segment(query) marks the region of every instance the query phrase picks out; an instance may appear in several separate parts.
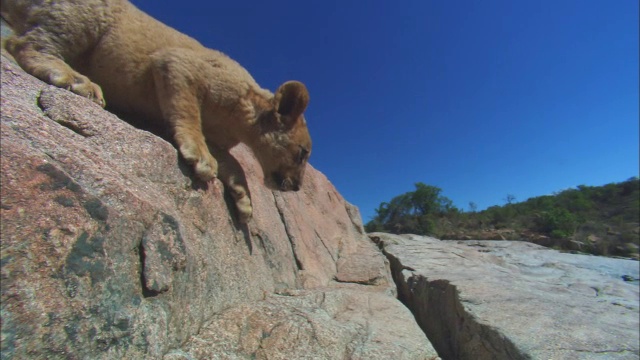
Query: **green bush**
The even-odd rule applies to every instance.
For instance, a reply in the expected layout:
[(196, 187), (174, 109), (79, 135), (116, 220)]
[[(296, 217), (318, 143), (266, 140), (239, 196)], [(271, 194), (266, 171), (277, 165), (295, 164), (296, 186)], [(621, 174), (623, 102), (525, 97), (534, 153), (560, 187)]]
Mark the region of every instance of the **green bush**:
[(540, 231), (549, 235), (554, 238), (567, 238), (574, 234), (578, 224), (578, 217), (564, 208), (555, 208), (550, 211), (544, 212), (542, 214), (539, 218), (538, 225)]

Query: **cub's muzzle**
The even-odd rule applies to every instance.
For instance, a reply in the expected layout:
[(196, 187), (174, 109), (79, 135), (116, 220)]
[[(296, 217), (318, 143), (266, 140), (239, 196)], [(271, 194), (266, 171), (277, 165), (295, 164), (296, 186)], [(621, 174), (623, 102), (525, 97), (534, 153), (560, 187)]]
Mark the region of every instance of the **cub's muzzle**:
[(273, 182), (280, 191), (296, 191), (300, 190), (300, 181), (298, 180), (287, 177), (283, 177), (283, 176), (277, 173), (273, 173), (272, 178)]

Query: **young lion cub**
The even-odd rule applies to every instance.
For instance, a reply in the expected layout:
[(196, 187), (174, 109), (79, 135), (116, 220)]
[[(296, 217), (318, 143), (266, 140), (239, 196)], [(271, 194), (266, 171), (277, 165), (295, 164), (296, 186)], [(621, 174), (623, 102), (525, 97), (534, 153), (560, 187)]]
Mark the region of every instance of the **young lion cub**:
[(221, 156), (220, 176), (234, 197), (242, 223), (251, 217), (252, 209), (246, 185), (231, 170), (241, 170), (234, 159), (227, 165), (221, 157), (228, 158), (228, 150), (241, 141), (250, 146), (263, 168), (266, 186), (283, 191), (298, 191), (311, 149), (311, 141), (303, 114), (309, 100), (307, 89), (302, 83), (294, 81), (285, 82), (274, 94), (261, 88), (244, 68), (222, 53), (205, 47), (195, 40), (155, 20), (125, 0), (60, 0), (56, 1), (1, 0), (2, 15), (13, 28), (15, 35), (6, 40), (6, 48), (24, 70), (44, 81), (88, 98), (105, 107), (105, 98), (114, 109), (151, 119), (164, 120), (172, 130), (175, 141), (183, 157), (194, 166), (196, 175), (205, 182), (218, 175), (218, 163), (208, 149)]

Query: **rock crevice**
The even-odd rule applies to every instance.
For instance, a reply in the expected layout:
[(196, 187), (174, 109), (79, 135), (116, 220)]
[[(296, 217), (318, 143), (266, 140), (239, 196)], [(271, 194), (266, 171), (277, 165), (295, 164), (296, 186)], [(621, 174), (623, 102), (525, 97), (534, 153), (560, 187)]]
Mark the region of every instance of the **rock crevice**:
[(276, 208), (279, 215), (286, 234), (286, 236), (290, 244), (293, 258), (295, 261), (296, 266), (299, 271), (304, 270), (304, 267), (298, 256), (296, 252), (296, 241), (295, 237), (291, 234), (290, 226), (287, 221), (287, 219), (283, 211), (282, 206), (278, 200), (278, 197), (273, 193), (273, 200)]
[(431, 281), (425, 276), (416, 273), (414, 268), (402, 264), (402, 260), (385, 250), (384, 240), (375, 235), (370, 235), (371, 240), (378, 246), (389, 261), (392, 275), (398, 291), (398, 298), (413, 314), (417, 322), (442, 359), (530, 359), (526, 355), (521, 353), (509, 340), (490, 327), (478, 322), (476, 318), (465, 310), (456, 287), (446, 280), (438, 279)]
[(512, 241), (443, 241), (425, 236), (372, 233), (370, 237), (378, 246), (389, 260), (393, 278), (398, 288), (398, 297), (410, 310), (442, 359), (545, 359), (549, 358), (640, 359), (640, 290), (637, 285), (624, 281), (625, 276), (635, 278), (640, 271), (637, 261), (560, 253), (531, 243)]

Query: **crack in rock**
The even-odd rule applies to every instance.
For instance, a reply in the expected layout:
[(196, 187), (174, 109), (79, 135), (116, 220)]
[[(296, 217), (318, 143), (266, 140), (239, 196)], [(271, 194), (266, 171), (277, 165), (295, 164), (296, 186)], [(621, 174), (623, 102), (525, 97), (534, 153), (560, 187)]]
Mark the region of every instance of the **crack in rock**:
[(274, 203), (284, 227), (287, 237), (290, 243), (294, 259), (298, 270), (304, 270), (304, 267), (297, 254), (295, 240), (295, 236), (292, 235), (290, 230), (289, 225), (284, 214), (284, 212), (279, 203), (275, 194), (272, 192), (274, 199)]
[(406, 272), (406, 270), (415, 271), (409, 267), (402, 264), (400, 260), (386, 251), (384, 241), (374, 235), (369, 238), (377, 245), (390, 262), (392, 277), (397, 287), (398, 298), (413, 314), (418, 324), (443, 360), (456, 359), (529, 359), (527, 355), (522, 353), (510, 340), (499, 334), (497, 330), (480, 323), (470, 314), (465, 309), (456, 287), (445, 280), (430, 280), (422, 275)]
[(87, 138), (91, 137), (97, 134), (90, 124), (86, 122), (82, 119), (77, 117), (71, 112), (64, 108), (57, 98), (55, 93), (52, 93), (45, 88), (37, 95), (37, 105), (41, 110), (45, 116), (59, 124), (69, 129), (80, 136)]

